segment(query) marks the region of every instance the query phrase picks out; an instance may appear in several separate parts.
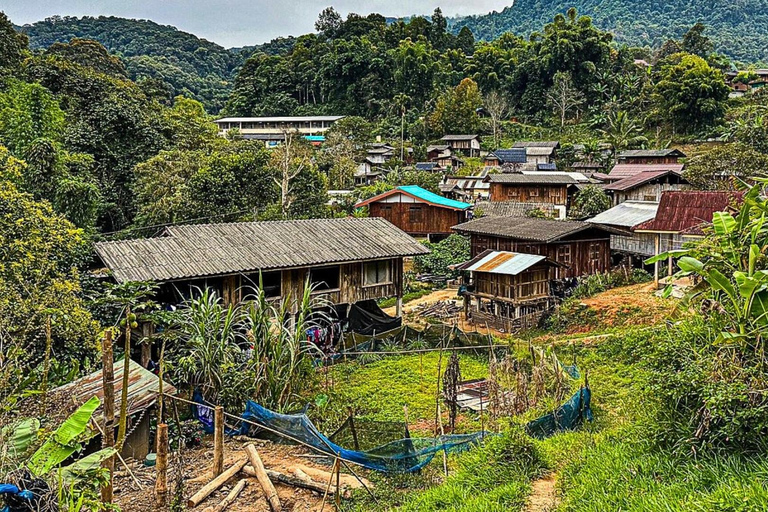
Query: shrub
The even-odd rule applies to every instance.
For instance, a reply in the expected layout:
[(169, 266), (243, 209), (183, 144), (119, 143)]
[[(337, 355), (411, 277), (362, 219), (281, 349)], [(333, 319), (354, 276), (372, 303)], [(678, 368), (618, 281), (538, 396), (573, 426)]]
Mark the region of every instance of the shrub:
[(424, 242), (430, 250), (430, 254), (417, 256), (414, 261), (416, 270), (421, 273), (428, 273), (442, 276), (455, 277), (459, 273), (448, 268), (451, 265), (461, 263), (470, 259), (470, 243), (468, 238), (458, 234), (454, 234), (437, 243)]

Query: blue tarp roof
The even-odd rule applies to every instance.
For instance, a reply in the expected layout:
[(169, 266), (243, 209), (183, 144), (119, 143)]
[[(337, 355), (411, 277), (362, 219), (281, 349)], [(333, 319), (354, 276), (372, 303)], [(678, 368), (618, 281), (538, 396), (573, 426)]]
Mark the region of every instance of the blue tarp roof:
[(432, 170), (439, 166), (434, 162), (422, 162), (420, 163), (416, 163), (415, 165), (415, 169), (420, 170)]
[(557, 169), (556, 164), (554, 163), (538, 163), (537, 165), (537, 169), (541, 171), (556, 171)]
[(407, 186), (399, 186), (397, 189), (430, 203), (441, 206), (444, 206), (457, 209), (466, 209), (471, 207), (471, 204), (446, 198), (415, 185), (411, 185)]

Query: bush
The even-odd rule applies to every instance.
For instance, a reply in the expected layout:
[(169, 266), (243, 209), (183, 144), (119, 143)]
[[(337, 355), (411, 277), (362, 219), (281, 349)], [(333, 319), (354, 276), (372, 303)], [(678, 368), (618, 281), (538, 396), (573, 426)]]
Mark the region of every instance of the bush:
[(577, 286), (572, 289), (570, 296), (576, 298), (586, 298), (616, 287), (626, 286), (650, 281), (652, 277), (649, 273), (642, 269), (633, 269), (629, 271), (625, 268), (617, 268), (607, 273), (601, 274), (594, 274), (580, 278)]
[(461, 263), (470, 259), (470, 242), (468, 238), (458, 234), (454, 234), (437, 243), (424, 242), (428, 249), (432, 252), (425, 255), (417, 256), (414, 261), (415, 267), (418, 272), (450, 277), (455, 277), (459, 273), (448, 268), (451, 265)]

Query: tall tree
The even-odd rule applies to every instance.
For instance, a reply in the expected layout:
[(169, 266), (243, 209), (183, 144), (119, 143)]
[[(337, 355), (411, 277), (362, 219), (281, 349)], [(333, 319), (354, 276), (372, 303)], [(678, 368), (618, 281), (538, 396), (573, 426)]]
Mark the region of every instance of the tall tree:
[(446, 90), (439, 98), (434, 110), (427, 120), (432, 131), (439, 136), (449, 133), (460, 134), (474, 134), (479, 130), (481, 121), (476, 109), (481, 108), (483, 101), (476, 82), (466, 77), (454, 88)]
[(510, 113), (510, 108), (509, 103), (501, 92), (494, 90), (484, 96), (484, 108), (489, 117), (488, 119), (490, 123), (494, 142), (494, 148), (498, 148), (502, 125)]
[(564, 127), (570, 113), (579, 108), (584, 102), (584, 94), (573, 85), (572, 79), (570, 73), (559, 72), (555, 74), (553, 85), (547, 94), (547, 99), (550, 106), (554, 111), (559, 121), (561, 130)]
[(22, 61), (27, 50), (28, 42), (27, 37), (14, 29), (13, 25), (4, 12), (0, 12), (0, 77), (15, 75), (20, 71)]
[(698, 22), (685, 33), (681, 42), (681, 51), (707, 59), (714, 50), (714, 46), (712, 42), (708, 37), (703, 35), (706, 28), (702, 23)]

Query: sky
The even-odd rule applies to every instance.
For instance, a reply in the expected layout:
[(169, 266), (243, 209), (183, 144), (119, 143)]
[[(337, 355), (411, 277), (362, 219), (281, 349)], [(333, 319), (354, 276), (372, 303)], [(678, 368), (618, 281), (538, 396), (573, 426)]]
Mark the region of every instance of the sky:
[(110, 15), (129, 18), (148, 19), (164, 25), (171, 25), (226, 47), (251, 45), (265, 42), (279, 36), (298, 35), (312, 32), (314, 23), (320, 11), (331, 5), (344, 16), (350, 12), (365, 14), (375, 12), (392, 17), (408, 16), (414, 14), (430, 14), (438, 5), (446, 16), (482, 14), (513, 4), (512, 0), (383, 0), (256, 0), (0, 0), (0, 11), (4, 11), (14, 24), (21, 25), (35, 22), (54, 15), (85, 16)]

